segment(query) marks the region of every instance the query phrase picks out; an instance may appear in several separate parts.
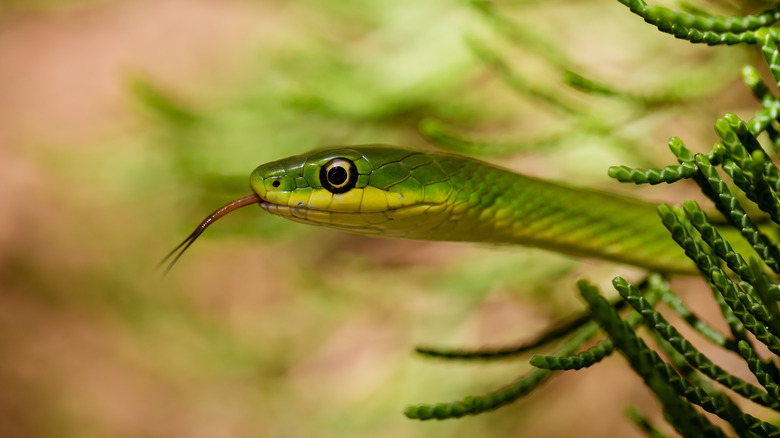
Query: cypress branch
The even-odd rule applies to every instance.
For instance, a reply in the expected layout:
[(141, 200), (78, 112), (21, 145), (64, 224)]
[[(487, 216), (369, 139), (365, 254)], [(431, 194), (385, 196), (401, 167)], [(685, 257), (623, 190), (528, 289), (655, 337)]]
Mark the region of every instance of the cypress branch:
[(777, 385), (776, 380), (772, 377), (772, 373), (765, 363), (759, 359), (752, 347), (745, 341), (740, 341), (738, 344), (739, 352), (747, 364), (750, 370), (755, 376), (758, 382), (767, 390), (768, 394), (776, 400), (780, 400), (780, 386)]
[(737, 228), (761, 257), (776, 273), (780, 272), (780, 250), (764, 235), (757, 229), (750, 218), (744, 211), (738, 202), (707, 158), (701, 154), (697, 154), (694, 159), (708, 186), (715, 196), (716, 206), (732, 225)]
[(682, 301), (679, 296), (667, 287), (660, 291), (661, 298), (665, 304), (691, 327), (704, 338), (708, 340), (714, 344), (732, 351), (737, 351), (737, 345), (735, 340), (729, 339), (724, 335), (694, 314)]
[[(538, 369), (502, 388), (482, 396), (471, 396), (459, 401), (440, 403), (434, 405), (422, 404), (409, 406), (403, 412), (408, 418), (423, 420), (436, 419), (441, 420), (461, 417), (467, 415), (473, 415), (492, 410), (513, 402), (529, 393), (539, 386), (550, 375), (552, 371)], [(593, 325), (586, 325), (578, 330), (576, 334), (561, 347), (560, 355), (569, 355), (577, 350), (595, 334), (597, 328)]]
[(688, 364), (696, 369), (706, 376), (715, 381), (750, 400), (776, 410), (780, 410), (780, 402), (755, 386), (729, 373), (700, 352), (671, 325), (645, 298), (640, 295), (636, 289), (624, 282), (615, 282), (614, 286), (631, 307), (642, 316), (650, 327), (654, 330), (680, 354)]
[(635, 408), (630, 407), (625, 410), (625, 415), (643, 432), (650, 438), (666, 438), (666, 435), (652, 425), (648, 419)]
[(684, 210), (693, 227), (699, 232), (702, 238), (707, 245), (713, 249), (716, 255), (726, 262), (726, 265), (744, 281), (754, 286), (760, 282), (764, 285), (768, 293), (777, 300), (780, 299), (780, 286), (772, 283), (763, 271), (756, 272), (748, 266), (741, 254), (735, 252), (729, 242), (723, 239), (717, 228), (711, 225), (705, 213), (703, 212), (695, 201), (689, 200), (684, 202)]
[[(628, 359), (632, 367), (643, 379), (660, 400), (667, 418), (675, 429), (684, 436), (709, 436), (722, 437), (726, 435), (702, 415), (697, 412), (689, 403), (685, 403), (675, 394), (685, 390), (680, 385), (683, 381), (670, 366), (666, 364), (626, 325), (598, 292), (596, 288), (581, 280), (578, 284), (581, 294), (586, 301), (595, 319), (613, 341), (622, 354)], [(693, 387), (688, 401), (693, 403), (702, 401)]]
[(775, 101), (774, 97), (769, 90), (769, 88), (755, 67), (748, 65), (743, 67), (741, 74), (742, 74), (743, 81), (750, 90), (755, 98), (765, 106), (769, 105)]

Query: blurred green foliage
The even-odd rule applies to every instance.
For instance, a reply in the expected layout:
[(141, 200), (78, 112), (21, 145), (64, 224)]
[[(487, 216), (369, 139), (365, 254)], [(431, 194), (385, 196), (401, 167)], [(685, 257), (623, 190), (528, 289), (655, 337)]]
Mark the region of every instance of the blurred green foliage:
[[(610, 164), (655, 165), (667, 137), (684, 133), (698, 144), (712, 143), (711, 122), (726, 104), (747, 111), (755, 104), (732, 96), (740, 66), (757, 56), (742, 47), (712, 50), (663, 38), (614, 1), (400, 2), (333, 1), (263, 2), (282, 22), (274, 37), (246, 45), (244, 63), (222, 83), (166, 83), (138, 70), (123, 77), (140, 125), (108, 141), (68, 148), (40, 144), (22, 155), (41, 166), (47, 179), (45, 221), (29, 223), (24, 242), (9, 248), (0, 275), (13, 316), (5, 319), (6, 352), (17, 352), (0, 379), (23, 415), (3, 415), (9, 430), (37, 436), (196, 436), (200, 435), (313, 436), (511, 436), (543, 430), (568, 436), (588, 419), (558, 420), (549, 408), (577, 396), (551, 391), (493, 414), (460, 422), (422, 424), (406, 420), (400, 412), (408, 402), (446, 400), (486, 391), (532, 368), (519, 362), (457, 366), (415, 359), (409, 353), (414, 345), (503, 345), (534, 337), (540, 327), (576, 312), (581, 306), (572, 285), (586, 271), (590, 279), (609, 278), (616, 268), (533, 250), (366, 239), (300, 226), (247, 208), (223, 220), (202, 237), (165, 281), (159, 282), (152, 267), (211, 210), (248, 192), (247, 177), (257, 164), (325, 145), (375, 143), (466, 151), (487, 158), (524, 153), (501, 163), (553, 179), (597, 186), (609, 185), (604, 169)], [(733, 15), (757, 7), (720, 1), (714, 6)], [(13, 10), (73, 2), (9, 2)], [(603, 85), (601, 94), (577, 91), (583, 80)], [(592, 426), (594, 436), (615, 430), (609, 422)]]

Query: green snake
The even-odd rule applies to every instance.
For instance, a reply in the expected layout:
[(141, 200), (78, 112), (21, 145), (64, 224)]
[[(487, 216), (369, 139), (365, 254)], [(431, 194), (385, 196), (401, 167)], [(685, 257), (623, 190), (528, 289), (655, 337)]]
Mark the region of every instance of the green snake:
[(581, 257), (593, 257), (633, 265), (660, 272), (689, 274), (695, 272), (694, 265), (672, 239), (658, 217), (655, 205), (630, 198), (590, 189), (572, 187), (521, 175), (484, 162), (456, 155), (424, 152), (383, 145), (363, 145), (318, 150), (259, 165), (250, 175), (250, 184), (253, 194), (227, 204), (205, 219), (189, 237), (170, 253), (166, 260), (175, 255), (168, 269), (211, 223), (237, 208), (257, 203), (267, 212), (299, 222), (367, 235), (424, 240), (479, 242), (526, 245)]

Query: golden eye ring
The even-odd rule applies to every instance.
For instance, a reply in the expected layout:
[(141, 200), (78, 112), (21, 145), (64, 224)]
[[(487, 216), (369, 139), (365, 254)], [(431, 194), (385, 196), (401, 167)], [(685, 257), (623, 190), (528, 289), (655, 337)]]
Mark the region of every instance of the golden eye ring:
[(320, 182), (325, 189), (335, 194), (344, 193), (352, 189), (357, 182), (358, 172), (353, 162), (347, 159), (341, 158), (334, 158), (321, 167), (320, 172)]

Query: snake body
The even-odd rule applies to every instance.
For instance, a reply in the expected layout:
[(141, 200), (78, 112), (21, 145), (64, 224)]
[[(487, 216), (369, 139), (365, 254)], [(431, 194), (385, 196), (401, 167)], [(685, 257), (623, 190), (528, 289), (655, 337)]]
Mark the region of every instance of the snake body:
[(600, 258), (669, 273), (693, 273), (695, 267), (670, 237), (660, 220), (653, 204), (595, 190), (572, 187), (517, 174), (508, 170), (466, 157), (423, 152), (382, 145), (365, 145), (314, 151), (261, 165), (251, 173), (250, 184), (265, 211), (296, 221), (367, 235), (428, 240), (482, 242), (523, 245), (547, 249), (576, 256)]

